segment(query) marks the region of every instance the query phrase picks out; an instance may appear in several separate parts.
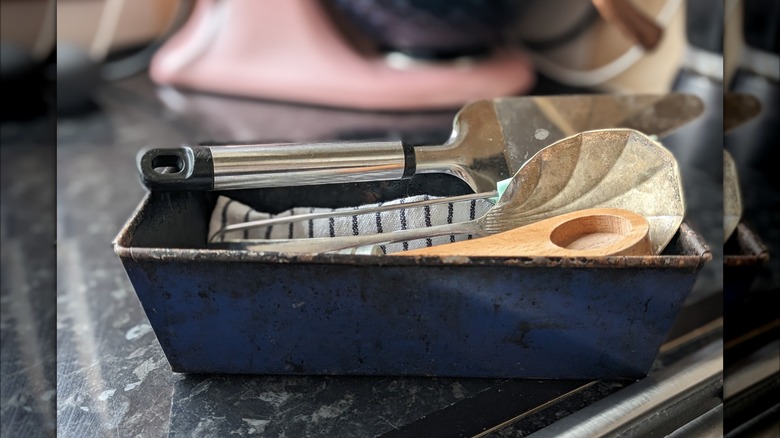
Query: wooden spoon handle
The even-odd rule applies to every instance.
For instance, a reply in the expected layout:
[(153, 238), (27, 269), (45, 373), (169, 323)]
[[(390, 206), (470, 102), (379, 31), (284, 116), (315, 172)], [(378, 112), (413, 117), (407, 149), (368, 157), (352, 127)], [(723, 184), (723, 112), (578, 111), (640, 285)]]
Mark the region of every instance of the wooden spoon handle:
[(593, 208), (556, 216), (545, 220), (486, 237), (391, 254), (395, 256), (440, 256), (529, 257), (540, 256), (555, 257), (593, 257), (615, 255), (652, 255), (652, 249), (649, 237), (649, 224), (643, 216), (623, 209), (607, 208)]

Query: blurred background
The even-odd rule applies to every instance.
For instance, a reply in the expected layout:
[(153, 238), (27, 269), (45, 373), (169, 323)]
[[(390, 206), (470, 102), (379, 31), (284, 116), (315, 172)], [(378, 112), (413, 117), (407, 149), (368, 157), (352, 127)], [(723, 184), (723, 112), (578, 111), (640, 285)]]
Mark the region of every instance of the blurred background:
[[(501, 1), (486, 7), (479, 2), (393, 1), (376, 2), (326, 1), (313, 6), (301, 1), (273, 7), (245, 2), (158, 1), (147, 4), (119, 1), (68, 0), (57, 3), (57, 41), (69, 51), (60, 55), (60, 62), (74, 69), (86, 69), (87, 60), (100, 65), (102, 79), (131, 75), (146, 67), (152, 53), (164, 39), (181, 30), (158, 55), (151, 73), (158, 83), (236, 95), (372, 109), (406, 109), (457, 106), (466, 99), (492, 93), (528, 92), (533, 81), (526, 70), (533, 69), (566, 85), (618, 91), (653, 92), (668, 90), (679, 68), (685, 47), (685, 13), (680, 1), (649, 1), (632, 3), (632, 12), (658, 28), (650, 39), (654, 50), (642, 50), (625, 24), (603, 19), (594, 5), (586, 1), (556, 0), (551, 2)], [(399, 70), (434, 66), (440, 81), (451, 80), (462, 89), (449, 91), (457, 96), (440, 103), (425, 93), (411, 95), (393, 82), (383, 82), (382, 68), (389, 65)], [(326, 96), (309, 84), (312, 78), (289, 78), (300, 67), (319, 68), (325, 74), (351, 75), (352, 89), (371, 94), (368, 103), (355, 97)], [(406, 101), (388, 104), (393, 95), (370, 90), (378, 85), (399, 89)], [(98, 84), (81, 75), (68, 87), (89, 94), (89, 88)], [(450, 80), (456, 61), (470, 62), (474, 71)], [(429, 86), (422, 72), (406, 73), (406, 89), (413, 88), (418, 80)], [(368, 65), (373, 71), (365, 88), (358, 88)], [(340, 86), (336, 79), (319, 79), (318, 85)], [(633, 14), (611, 13), (624, 21), (636, 18)], [(481, 92), (463, 90), (481, 81)], [(495, 53), (508, 47), (524, 53)], [(120, 58), (125, 69), (106, 68), (117, 66)], [(293, 83), (286, 83), (278, 76), (286, 75)], [(303, 93), (293, 87), (313, 88)], [(533, 58), (533, 68), (525, 57)]]
[(3, 98), (0, 114), (0, 238), (2, 242), (0, 289), (0, 436), (53, 436), (56, 430), (56, 250), (55, 246), (56, 164), (55, 65), (55, 5), (53, 1), (25, 2), (1, 1), (0, 6), (0, 82)]
[[(135, 157), (141, 147), (204, 144), (362, 140), (403, 140), (413, 144), (440, 144), (449, 138), (453, 114), (467, 101), (500, 96), (587, 93), (694, 93), (704, 101), (706, 114), (662, 141), (678, 158), (684, 182), (689, 223), (710, 245), (714, 258), (701, 272), (675, 330), (682, 334), (725, 317), (726, 374), (730, 367), (743, 383), (725, 390), (735, 405), (724, 432), (766, 427), (766, 413), (779, 408), (766, 397), (778, 384), (767, 366), (776, 357), (778, 321), (774, 313), (780, 281), (780, 190), (772, 159), (778, 95), (778, 4), (777, 0), (513, 1), (375, 0), (293, 0), (282, 2), (245, 0), (0, 0), (1, 71), (4, 100), (2, 115), (3, 369), (2, 392), (2, 436), (50, 436), (57, 427), (63, 436), (186, 433), (262, 430), (239, 418), (205, 425), (224, 412), (225, 387), (246, 387), (244, 394), (264, 393), (271, 383), (184, 379), (171, 374), (110, 242), (145, 193), (136, 176)], [(739, 229), (728, 240), (724, 238), (724, 146), (736, 164), (742, 203)], [(411, 425), (461, 398), (422, 399), (425, 406), (401, 416), (404, 399), (385, 395), (394, 423)], [(726, 95), (749, 95), (760, 110), (731, 129), (723, 121), (745, 108), (725, 106)], [(348, 421), (368, 434), (383, 434), (391, 427), (359, 422), (371, 413), (355, 409)], [(462, 386), (466, 400), (496, 382), (445, 382)], [(335, 419), (314, 430), (299, 426), (309, 434), (338, 434), (342, 425)], [(329, 388), (325, 398), (338, 392), (340, 383), (315, 381)], [(276, 411), (278, 421), (294, 424), (293, 416)], [(414, 388), (424, 383), (399, 380), (395, 384)], [(198, 387), (205, 391), (199, 400), (188, 398)], [(522, 434), (518, 428), (507, 428), (506, 437)], [(239, 405), (248, 413), (257, 406)]]

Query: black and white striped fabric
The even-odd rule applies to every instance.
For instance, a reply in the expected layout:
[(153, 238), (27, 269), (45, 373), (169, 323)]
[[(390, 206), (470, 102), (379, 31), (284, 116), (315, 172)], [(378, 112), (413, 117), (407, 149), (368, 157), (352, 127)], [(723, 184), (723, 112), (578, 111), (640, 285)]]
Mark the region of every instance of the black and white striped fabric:
[[(359, 235), (393, 232), (397, 230), (428, 227), (472, 220), (485, 214), (494, 205), (486, 199), (444, 203), (430, 206), (404, 208), (403, 204), (421, 200), (436, 199), (425, 195), (400, 199), (379, 204), (371, 204), (354, 208), (332, 209), (297, 207), (275, 215), (257, 211), (239, 202), (224, 196), (219, 197), (211, 217), (209, 232), (209, 237), (227, 225), (278, 217), (297, 215), (308, 213), (354, 210), (355, 214), (348, 216), (301, 221), (226, 233), (218, 241), (228, 241), (246, 239), (294, 239)], [(383, 252), (390, 253), (464, 240), (472, 237), (467, 235), (442, 236), (381, 246)], [(399, 209), (369, 214), (361, 214), (360, 209), (373, 207), (380, 205), (398, 205)]]

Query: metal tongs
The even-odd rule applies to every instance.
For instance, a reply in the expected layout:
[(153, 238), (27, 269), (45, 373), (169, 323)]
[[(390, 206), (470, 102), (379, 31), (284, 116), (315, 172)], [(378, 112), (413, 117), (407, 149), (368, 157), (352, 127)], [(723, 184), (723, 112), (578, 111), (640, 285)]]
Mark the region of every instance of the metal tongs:
[[(499, 195), (498, 182), (507, 181), (530, 157), (550, 144), (579, 132), (607, 128), (630, 128), (655, 137), (665, 136), (700, 115), (703, 110), (702, 102), (694, 95), (671, 93), (654, 95), (589, 95), (514, 97), (479, 101), (467, 105), (454, 117), (452, 137), (445, 145), (414, 147), (399, 143), (344, 143), (340, 144), (209, 146), (149, 150), (141, 157), (140, 168), (146, 184), (155, 189), (206, 189), (215, 190), (403, 178), (419, 173), (439, 172), (452, 174), (467, 182), (476, 194), (406, 203), (405, 208), (466, 200), (493, 198)], [(210, 237), (210, 243), (229, 232), (300, 221), (390, 211), (399, 206), (381, 206), (372, 208), (305, 214), (228, 225)], [(155, 164), (177, 164), (179, 171), (172, 174), (161, 174), (155, 171)]]
[[(654, 137), (666, 135), (700, 115), (704, 106), (696, 96), (677, 93), (652, 95), (590, 95), (515, 97), (477, 101), (467, 105), (455, 116), (452, 134), (446, 144), (434, 146), (412, 146), (397, 142), (311, 144), (290, 144), (181, 147), (177, 149), (151, 149), (140, 155), (139, 166), (144, 182), (155, 190), (222, 190), (408, 178), (417, 173), (448, 173), (465, 181), (476, 193), (467, 195), (406, 203), (402, 207), (407, 208), (478, 199), (499, 198), (502, 191), (498, 186), (498, 182), (507, 182), (535, 154), (563, 138), (596, 129), (613, 128), (629, 128)], [(211, 243), (229, 232), (300, 221), (382, 212), (401, 208), (395, 204), (378, 207), (280, 217), (225, 226), (208, 238)]]
[[(650, 239), (654, 253), (660, 253), (676, 232), (684, 215), (684, 201), (678, 167), (673, 155), (661, 145), (643, 134), (631, 129), (608, 129), (584, 132), (561, 140), (539, 151), (509, 180), (494, 206), (481, 217), (465, 222), (396, 231), (389, 233), (322, 238), (268, 240), (245, 240), (245, 249), (266, 252), (304, 253), (313, 254), (448, 235), (468, 234), (479, 237), (503, 232), (555, 216), (591, 208), (619, 208), (643, 215), (650, 224)], [(424, 203), (452, 202), (453, 198), (443, 198)], [(349, 210), (347, 215), (355, 214), (356, 210)], [(330, 212), (317, 217), (330, 217)], [(472, 195), (484, 199), (485, 194)]]
[(311, 220), (344, 217), (355, 215), (373, 214), (383, 212), (396, 210), (400, 208), (413, 208), (465, 201), (495, 198), (499, 197), (499, 190), (494, 190), (496, 191), (430, 199), (404, 203), (401, 205), (396, 204), (376, 206), (377, 207), (348, 209), (332, 212), (320, 212), (300, 214), (292, 216), (285, 216), (227, 225), (216, 231), (209, 239), (210, 243), (216, 242), (219, 238), (227, 233), (271, 226)]

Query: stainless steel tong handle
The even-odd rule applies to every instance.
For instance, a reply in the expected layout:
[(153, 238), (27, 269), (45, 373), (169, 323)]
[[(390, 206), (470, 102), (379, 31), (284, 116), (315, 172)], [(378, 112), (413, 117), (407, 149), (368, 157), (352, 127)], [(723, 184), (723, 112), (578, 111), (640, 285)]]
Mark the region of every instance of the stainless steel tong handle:
[(499, 195), (498, 191), (429, 199), (417, 201), (393, 204), (364, 208), (347, 209), (339, 211), (331, 211), (299, 214), (291, 216), (279, 216), (270, 218), (227, 225), (217, 231), (210, 237), (209, 242), (215, 242), (220, 237), (230, 232), (241, 231), (257, 228), (261, 228), (270, 226), (311, 220), (359, 215), (372, 214), (396, 210), (403, 208), (412, 208), (457, 202), (491, 198)]
[(415, 175), (416, 167), (414, 147), (400, 141), (386, 142), (234, 145), (224, 146), (183, 146), (176, 148), (156, 148), (143, 151), (138, 161), (140, 174), (145, 185), (152, 190), (214, 190), (288, 186), (404, 179)]

